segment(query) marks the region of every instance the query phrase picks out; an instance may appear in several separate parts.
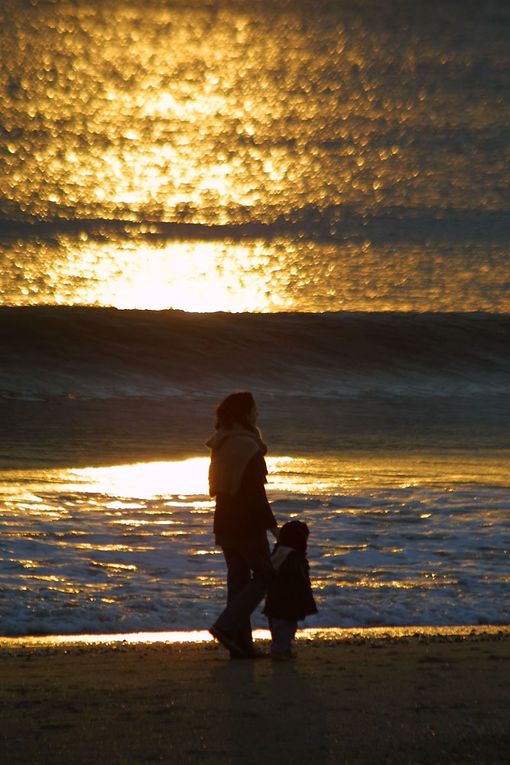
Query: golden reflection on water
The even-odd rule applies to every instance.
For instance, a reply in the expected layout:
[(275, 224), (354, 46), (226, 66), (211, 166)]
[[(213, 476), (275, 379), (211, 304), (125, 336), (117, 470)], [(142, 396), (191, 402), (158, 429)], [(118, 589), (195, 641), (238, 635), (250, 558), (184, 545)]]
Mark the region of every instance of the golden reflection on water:
[[(17, 501), (17, 507), (30, 513), (44, 514), (48, 519), (61, 517), (53, 505), (46, 508), (38, 493), (50, 489), (63, 494), (76, 492), (115, 498), (104, 505), (110, 510), (121, 510), (125, 513), (144, 507), (137, 501), (172, 496), (172, 507), (189, 507), (190, 512), (199, 513), (210, 511), (214, 501), (199, 499), (208, 494), (209, 457), (196, 457), (179, 460), (128, 464), (113, 466), (28, 471), (1, 471), (0, 495), (16, 495), (24, 501)], [(304, 478), (300, 473), (301, 468), (307, 464), (307, 460), (295, 460), (290, 457), (267, 458), (272, 488), (293, 491), (313, 491), (332, 484), (319, 478)], [(142, 525), (148, 523), (162, 525), (174, 525), (175, 521), (168, 519), (152, 520), (150, 509), (144, 509), (147, 519), (123, 517), (114, 522), (127, 525)], [(26, 487), (27, 475), (31, 477)], [(186, 502), (186, 497), (193, 498)]]
[[(408, 37), (404, 46), (401, 35), (388, 24), (375, 23), (369, 11), (331, 8), (311, 14), (296, 3), (281, 9), (256, 4), (239, 9), (229, 3), (162, 8), (159, 3), (139, 6), (102, 2), (99, 13), (93, 4), (35, 4), (26, 16), (20, 11), (3, 20), (0, 42), (9, 50), (0, 98), (7, 115), (6, 206), (44, 218), (64, 212), (64, 217), (145, 217), (221, 224), (253, 215), (261, 221), (309, 205), (346, 204), (435, 205), (477, 207), (481, 200), (497, 208), (498, 190), (483, 166), (484, 155), (472, 152), (468, 163), (456, 162), (445, 143), (432, 153), (426, 145), (426, 164), (414, 131), (469, 128), (482, 130), (499, 123), (504, 107), (497, 89), (480, 93), (481, 83), (462, 88), (476, 54), (483, 55), (483, 29), (470, 52), (448, 45), (431, 23), (424, 25), (419, 38)], [(480, 164), (479, 185), (469, 186), (469, 169)], [(504, 167), (504, 152), (492, 157), (498, 169)], [(442, 80), (452, 77), (457, 87), (441, 88)]]
[[(176, 461), (141, 463), (101, 468), (85, 468), (64, 472), (63, 480), (68, 476), (80, 485), (80, 491), (88, 493), (106, 494), (118, 497), (148, 499), (154, 497), (160, 497), (166, 494), (177, 495), (202, 495), (208, 493), (207, 473), (208, 467), (208, 459), (199, 457)], [(173, 522), (166, 520), (166, 525)]]
[[(192, 514), (209, 514), (215, 502), (207, 498), (209, 457), (195, 457), (179, 460), (148, 462), (102, 467), (36, 470), (1, 470), (0, 496), (16, 497), (16, 507), (28, 514), (43, 515), (49, 519), (58, 519), (65, 510), (65, 500), (61, 510), (44, 502), (44, 492), (51, 491), (63, 495), (76, 493), (102, 496), (106, 509), (122, 511), (123, 516), (114, 523), (136, 526), (148, 523), (169, 526), (176, 524), (172, 519), (152, 519), (159, 511), (143, 506), (144, 500), (169, 497), (171, 506), (185, 508)], [(324, 455), (320, 457), (268, 457), (268, 492), (318, 496), (339, 493), (358, 493), (361, 485), (368, 492), (381, 489), (410, 490), (422, 487), (439, 487), (447, 491), (458, 487), (474, 485), (508, 486), (508, 452), (504, 450), (485, 457), (481, 462), (476, 455), (452, 452), (438, 455), (422, 453), (416, 455), (393, 453), (386, 456), (367, 453), (356, 455)], [(129, 518), (129, 510), (143, 509), (145, 518)], [(341, 506), (332, 513), (358, 513), (358, 509)], [(383, 514), (387, 510), (374, 504), (369, 512)], [(431, 512), (419, 515), (425, 520), (431, 517)], [(180, 531), (161, 532), (174, 534)]]
[[(328, 84), (339, 95), (341, 74), (352, 83), (351, 67), (364, 65), (366, 41), (351, 39), (350, 54), (344, 55), (345, 33), (341, 25), (325, 34), (330, 45), (316, 47), (297, 14), (262, 14), (198, 8), (125, 8), (116, 3), (98, 14), (91, 8), (67, 6), (56, 11), (39, 6), (31, 10), (31, 25), (13, 17), (23, 45), (15, 49), (7, 67), (14, 85), (4, 94), (14, 128), (30, 118), (40, 129), (43, 139), (31, 136), (31, 145), (12, 137), (8, 144), (8, 159), (13, 178), (12, 195), (20, 208), (44, 217), (64, 207), (77, 210), (81, 217), (94, 217), (97, 211), (149, 215), (219, 223), (231, 220), (236, 211), (255, 209), (259, 218), (274, 218), (274, 213), (302, 206), (303, 199), (321, 201), (328, 180), (334, 196), (343, 198), (345, 184), (350, 194), (376, 193), (372, 179), (363, 171), (361, 131), (357, 124), (345, 125), (341, 117), (376, 117), (379, 110), (372, 95), (372, 72), (365, 71), (365, 83), (343, 91), (341, 113), (329, 114), (333, 101), (322, 96)], [(316, 169), (320, 158), (315, 139), (317, 118), (322, 130), (337, 141), (339, 126), (346, 143), (345, 166), (339, 176), (336, 163), (324, 163), (322, 178)], [(12, 46), (12, 28), (3, 31)], [(18, 92), (27, 93), (21, 109)]]
[[(345, 310), (508, 310), (508, 296), (494, 287), (509, 282), (505, 251), (471, 253), (476, 241), (459, 254), (451, 237), (438, 258), (436, 242), (415, 247), (413, 237), (428, 240), (428, 216), (450, 210), (495, 211), (505, 209), (506, 154), (484, 145), (488, 134), (495, 146), (508, 121), (500, 85), (489, 77), (505, 70), (499, 59), (506, 50), (494, 30), (474, 29), (471, 47), (453, 44), (443, 34), (444, 20), (433, 13), (416, 38), (407, 36), (363, 7), (330, 4), (316, 13), (305, 3), (276, 4), (196, 3), (170, 6), (107, 2), (97, 4), (53, 3), (16, 4), (0, 26), (0, 47), (10, 52), (1, 62), (0, 109), (6, 142), (0, 165), (0, 216), (9, 219), (81, 219), (205, 224), (294, 223), (311, 210), (320, 217), (326, 211), (325, 239), (343, 232), (352, 209), (359, 217), (355, 241), (341, 235), (341, 246), (302, 241), (297, 230), (287, 241), (143, 243), (120, 239), (105, 228), (95, 242), (83, 232), (73, 239), (52, 231), (53, 247), (43, 241), (9, 240), (0, 281), (0, 299), (7, 304), (53, 303), (111, 305), (121, 308), (178, 308), (202, 311)], [(400, 251), (393, 241), (400, 228), (399, 216), (392, 220), (389, 248), (376, 251), (366, 222), (392, 209), (426, 213)], [(493, 59), (485, 51), (490, 39)]]

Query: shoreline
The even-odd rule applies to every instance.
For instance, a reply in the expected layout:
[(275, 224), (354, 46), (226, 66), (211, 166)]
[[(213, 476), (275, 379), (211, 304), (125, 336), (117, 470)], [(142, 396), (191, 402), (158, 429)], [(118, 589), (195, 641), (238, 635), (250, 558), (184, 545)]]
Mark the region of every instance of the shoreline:
[[(510, 625), (424, 625), (357, 627), (342, 628), (338, 627), (313, 627), (297, 629), (296, 640), (302, 643), (316, 643), (320, 645), (399, 643), (419, 642), (430, 643), (494, 640), (510, 641)], [(140, 646), (145, 648), (177, 645), (181, 648), (197, 646), (209, 647), (218, 645), (207, 630), (173, 630), (169, 631), (150, 631), (126, 633), (104, 633), (49, 635), (0, 636), (0, 654), (11, 649), (60, 649), (106, 647), (112, 650), (129, 646)], [(268, 629), (253, 629), (254, 641), (258, 643), (270, 643), (270, 633)]]
[(351, 632), (341, 640), (316, 637), (297, 641), (295, 661), (229, 661), (226, 651), (214, 643), (78, 643), (9, 649), (0, 645), (0, 750), (9, 765), (142, 765), (146, 763), (233, 765), (279, 765), (290, 762), (300, 765), (415, 765), (507, 765), (510, 753), (508, 722), (510, 691), (510, 627), (494, 627), (494, 634), (482, 626), (473, 633), (454, 634), (418, 632), (389, 636), (387, 628)]

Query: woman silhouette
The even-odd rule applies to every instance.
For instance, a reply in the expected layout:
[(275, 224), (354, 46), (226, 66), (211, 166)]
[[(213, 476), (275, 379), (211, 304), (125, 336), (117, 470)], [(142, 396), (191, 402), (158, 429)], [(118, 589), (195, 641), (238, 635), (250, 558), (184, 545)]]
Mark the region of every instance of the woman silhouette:
[(253, 645), (250, 616), (265, 595), (272, 577), (272, 571), (267, 534), (268, 529), (277, 537), (278, 527), (266, 496), (265, 487), (267, 472), (264, 456), (267, 450), (256, 425), (257, 411), (254, 399), (250, 392), (242, 391), (230, 395), (221, 402), (216, 411), (216, 430), (207, 444), (211, 450), (209, 477), (210, 495), (216, 498), (214, 529), (216, 543), (222, 547), (227, 567), (227, 606), (209, 631), (230, 652), (231, 658), (252, 658), (258, 655)]

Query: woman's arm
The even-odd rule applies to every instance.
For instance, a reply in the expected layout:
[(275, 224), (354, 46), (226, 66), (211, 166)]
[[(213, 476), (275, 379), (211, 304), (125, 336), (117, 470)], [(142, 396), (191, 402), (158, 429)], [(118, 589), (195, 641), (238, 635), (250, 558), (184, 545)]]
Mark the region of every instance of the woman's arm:
[(252, 517), (257, 519), (257, 525), (260, 524), (261, 528), (268, 530), (277, 538), (278, 532), (278, 524), (274, 516), (265, 491), (266, 475), (266, 468), (265, 461), (261, 453), (257, 453), (250, 461), (245, 470), (237, 497), (240, 507), (244, 508)]

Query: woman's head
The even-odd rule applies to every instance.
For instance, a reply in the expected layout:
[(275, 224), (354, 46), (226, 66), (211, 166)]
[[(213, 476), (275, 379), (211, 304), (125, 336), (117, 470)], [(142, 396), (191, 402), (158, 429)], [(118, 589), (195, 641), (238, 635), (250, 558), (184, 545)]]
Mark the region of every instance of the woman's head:
[(237, 425), (251, 430), (255, 429), (257, 412), (255, 402), (252, 394), (247, 391), (241, 391), (229, 395), (219, 404), (216, 410), (216, 429), (231, 429)]

